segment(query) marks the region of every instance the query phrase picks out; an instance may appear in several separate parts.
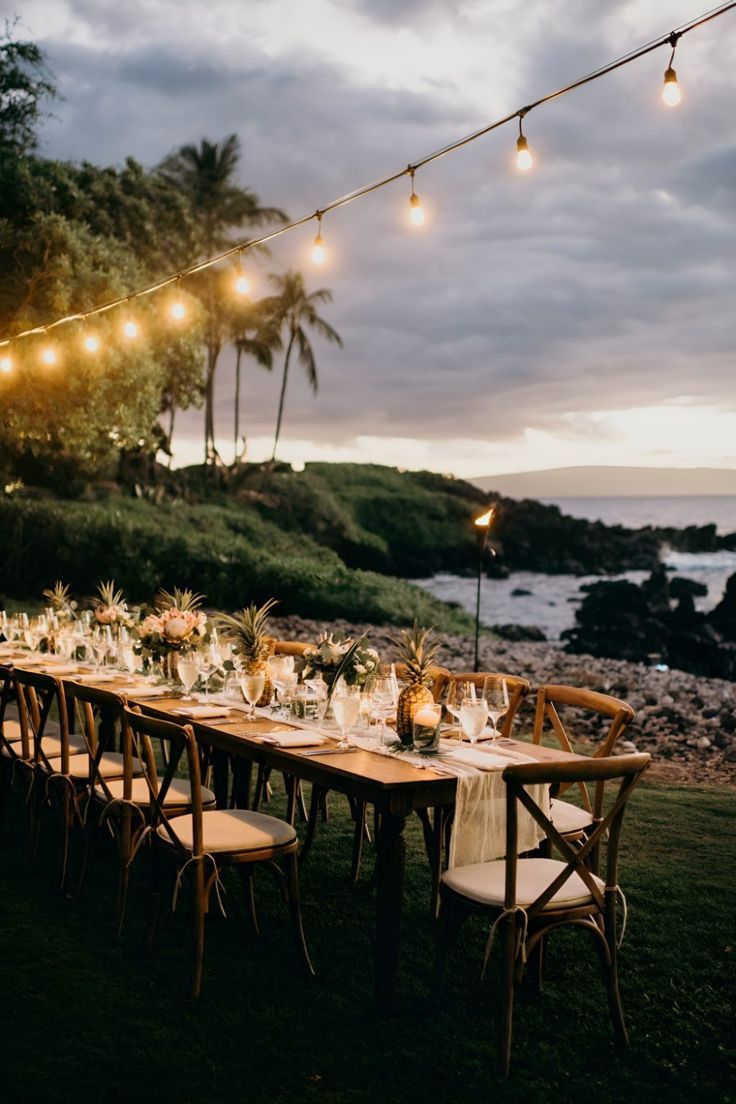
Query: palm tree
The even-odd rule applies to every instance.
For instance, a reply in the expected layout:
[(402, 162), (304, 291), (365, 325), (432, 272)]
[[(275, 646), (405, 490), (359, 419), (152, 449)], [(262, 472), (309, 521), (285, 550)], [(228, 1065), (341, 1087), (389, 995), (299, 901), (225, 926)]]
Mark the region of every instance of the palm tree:
[(342, 340), (336, 330), (317, 314), (316, 304), (331, 302), (333, 297), (331, 290), (322, 288), (308, 294), (301, 272), (289, 271), (282, 275), (270, 275), (278, 293), (271, 301), (275, 316), (288, 337), (284, 362), (272, 458), (271, 463), (275, 461), (282, 423), (288, 376), (292, 353), (296, 347), (298, 361), (305, 371), (312, 390), (316, 394), (318, 388), (317, 365), (307, 331), (309, 327), (326, 339), (342, 347)]
[(274, 351), (281, 348), (282, 344), (279, 328), (270, 308), (271, 300), (262, 300), (253, 304), (250, 311), (235, 320), (231, 334), (231, 339), (236, 351), (236, 368), (234, 410), (234, 457), (236, 461), (242, 458), (245, 441), (243, 437), (243, 447), (240, 446), (241, 367), (243, 354), (252, 357), (258, 365), (270, 371), (273, 367), (273, 357)]
[[(186, 144), (171, 154), (159, 165), (159, 171), (166, 180), (180, 189), (187, 198), (200, 229), (200, 251), (202, 257), (209, 257), (228, 248), (233, 243), (233, 230), (286, 220), (286, 214), (278, 208), (264, 207), (252, 191), (237, 184), (235, 178), (241, 152), (239, 136), (232, 134), (220, 142), (203, 139), (198, 145)], [(218, 295), (218, 281), (222, 282), (222, 273), (209, 268), (187, 283), (202, 300), (208, 313), (205, 334), (207, 361), (205, 389), (205, 459), (212, 462), (217, 456), (214, 421), (214, 381), (219, 356), (228, 333), (232, 328), (232, 315), (237, 309), (228, 293)]]

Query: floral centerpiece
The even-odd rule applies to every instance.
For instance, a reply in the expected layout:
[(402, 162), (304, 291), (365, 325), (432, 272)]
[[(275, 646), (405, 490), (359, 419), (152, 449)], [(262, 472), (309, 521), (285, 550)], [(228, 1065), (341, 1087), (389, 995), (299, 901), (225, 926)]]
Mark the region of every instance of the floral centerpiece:
[(134, 646), (134, 652), (143, 658), (144, 666), (148, 667), (152, 661), (165, 660), (171, 674), (172, 657), (177, 653), (196, 647), (208, 641), (209, 635), (206, 614), (199, 608), (203, 597), (188, 589), (175, 588), (172, 593), (161, 591), (156, 601), (156, 611), (148, 615), (137, 627), (138, 638)]
[(93, 609), (95, 622), (101, 626), (110, 626), (114, 628), (129, 627), (133, 620), (121, 589), (116, 589), (114, 579), (99, 584), (97, 597), (93, 598)]
[(375, 648), (365, 646), (366, 634), (356, 639), (338, 632), (339, 633), (322, 633), (315, 644), (304, 653), (305, 666), (303, 676), (306, 680), (320, 674), (331, 691), (339, 679), (343, 678), (348, 685), (363, 687), (380, 672), (380, 657)]

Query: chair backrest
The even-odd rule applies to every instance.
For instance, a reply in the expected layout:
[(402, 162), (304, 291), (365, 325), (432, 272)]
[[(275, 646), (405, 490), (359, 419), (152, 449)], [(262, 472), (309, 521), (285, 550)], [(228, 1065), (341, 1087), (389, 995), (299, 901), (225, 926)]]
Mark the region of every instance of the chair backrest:
[[(33, 743), (32, 757), (35, 764), (47, 773), (58, 772), (68, 775), (70, 754), (69, 737), (69, 722), (66, 698), (62, 681), (49, 674), (16, 667), (14, 673), (22, 740), (28, 739), (29, 745)], [(58, 735), (60, 755), (49, 757), (44, 747), (44, 737), (50, 713), (55, 704), (58, 717)], [(49, 758), (54, 758), (53, 765)]]
[(302, 657), (313, 646), (308, 643), (294, 641), (284, 641), (276, 640), (274, 643), (274, 650), (273, 654), (277, 655), (293, 656), (297, 658)]
[(530, 682), (522, 677), (501, 672), (487, 672), (449, 672), (440, 688), (437, 696), (438, 700), (449, 688), (450, 682), (470, 682), (477, 688), (482, 690), (486, 678), (491, 677), (504, 679), (507, 685), (509, 700), (509, 708), (502, 720), (499, 730), (502, 737), (506, 738), (510, 737), (515, 717), (531, 687)]
[(21, 743), (10, 744), (5, 729), (6, 716), (8, 707), (15, 694), (15, 687), (12, 669), (4, 666), (0, 666), (0, 750), (4, 751), (11, 760), (18, 758), (28, 760), (32, 757), (32, 736), (30, 739), (27, 727), (25, 733), (25, 740), (23, 740), (23, 727), (21, 723)]
[[(429, 688), (432, 693), (434, 700), (438, 700), (441, 689), (450, 674), (448, 669), (439, 665), (432, 665), (429, 671)], [(397, 680), (401, 681), (406, 679), (408, 673), (406, 664), (397, 661), (394, 668)]]
[[(114, 692), (80, 684), (68, 684), (65, 691), (67, 700), (72, 706), (79, 728), (85, 739), (90, 756), (89, 787), (100, 786), (109, 801), (112, 796), (100, 768), (101, 757), (109, 748), (117, 722), (121, 721), (125, 698)], [(133, 762), (130, 755), (123, 754), (124, 798), (130, 799), (132, 792)]]
[[(611, 755), (616, 742), (634, 717), (634, 710), (629, 704), (612, 696), (586, 689), (555, 684), (548, 684), (538, 687), (533, 738), (535, 744), (540, 744), (546, 731), (552, 730), (561, 748), (568, 752), (574, 751), (558, 707), (577, 709), (586, 714), (592, 713), (611, 720), (606, 733), (591, 758), (605, 758)], [(596, 784), (594, 800), (592, 804), (586, 783), (580, 782), (579, 786), (583, 807), (597, 819), (604, 792), (604, 783)], [(562, 793), (569, 786), (561, 785), (558, 792)]]
[[(182, 850), (166, 811), (165, 804), (171, 783), (184, 760), (187, 770), (191, 793), (189, 810), (193, 820), (193, 855), (199, 857), (203, 853), (202, 802), (200, 761), (198, 747), (192, 727), (150, 717), (126, 706), (123, 711), (123, 747), (128, 742), (130, 755), (140, 764), (149, 789), (150, 801), (149, 823), (153, 833), (162, 825), (169, 840), (177, 849)], [(161, 770), (157, 766), (156, 744), (160, 749)]]
[[(543, 762), (510, 766), (504, 770), (503, 777), (506, 787), (506, 862), (505, 909), (512, 909), (517, 906), (516, 893), (518, 858), (518, 806), (522, 805), (543, 830), (546, 837), (565, 862), (565, 867), (534, 901), (524, 907), (529, 918), (537, 914), (573, 874), (579, 874), (603, 913), (606, 906), (606, 894), (615, 894), (618, 884), (618, 857), (622, 822), (626, 803), (652, 759), (648, 753), (599, 759), (578, 760), (569, 763)], [(581, 847), (568, 843), (560, 834), (529, 791), (529, 787), (579, 783), (603, 784), (616, 780), (620, 782), (616, 796)], [(590, 857), (597, 855), (604, 838), (607, 842), (605, 891), (601, 890), (590, 867)], [(615, 921), (615, 906), (609, 919)]]

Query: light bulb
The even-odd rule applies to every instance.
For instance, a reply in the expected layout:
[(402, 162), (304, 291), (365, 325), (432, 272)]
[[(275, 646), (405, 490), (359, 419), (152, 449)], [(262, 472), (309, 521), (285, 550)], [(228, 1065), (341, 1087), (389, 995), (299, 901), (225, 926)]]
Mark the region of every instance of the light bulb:
[(4, 355), (0, 360), (0, 371), (7, 374), (11, 372), (13, 367), (13, 363), (11, 357), (8, 355)]
[(248, 295), (250, 288), (250, 284), (248, 279), (240, 269), (236, 273), (234, 284), (234, 291), (239, 295)]
[(129, 339), (133, 339), (137, 337), (139, 333), (139, 328), (137, 323), (134, 319), (130, 318), (125, 321), (123, 328), (123, 332), (125, 337)]
[(314, 264), (321, 265), (324, 263), (326, 256), (326, 252), (321, 233), (319, 231), (314, 240), (312, 252), (312, 260)]
[(184, 303), (177, 299), (170, 307), (170, 314), (173, 320), (179, 321), (185, 318), (187, 312)]
[(87, 334), (84, 338), (83, 344), (86, 351), (91, 354), (98, 353), (100, 346), (100, 342), (98, 337), (93, 334)]
[(54, 366), (57, 362), (57, 353), (55, 349), (52, 345), (46, 345), (41, 352), (41, 359), (44, 364), (48, 366)]
[(676, 71), (671, 66), (665, 71), (664, 78), (664, 86), (662, 92), (662, 98), (664, 103), (669, 106), (677, 106), (681, 101), (681, 93), (677, 79)]
[(529, 149), (527, 140), (524, 135), (520, 135), (517, 141), (517, 146), (516, 163), (519, 170), (525, 172), (531, 169), (533, 165), (533, 160), (532, 155)]
[(425, 214), (418, 196), (413, 191), (410, 198), (410, 218), (413, 225), (420, 226), (424, 224), (425, 218)]

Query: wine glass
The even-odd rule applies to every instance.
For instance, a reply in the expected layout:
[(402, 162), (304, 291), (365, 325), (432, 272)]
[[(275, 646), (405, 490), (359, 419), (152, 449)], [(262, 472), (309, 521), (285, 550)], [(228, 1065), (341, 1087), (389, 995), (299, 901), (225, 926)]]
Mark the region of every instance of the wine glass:
[(208, 696), (209, 688), (209, 682), (217, 667), (217, 664), (211, 647), (207, 647), (197, 654), (198, 666), (198, 670), (204, 686), (204, 692), (205, 700)]
[(199, 663), (195, 654), (190, 653), (180, 655), (177, 666), (177, 670), (179, 678), (185, 690), (182, 700), (193, 700), (191, 690), (196, 682), (199, 675)]
[(488, 676), (484, 682), (482, 697), (487, 704), (488, 712), (493, 728), (491, 743), (495, 742), (498, 736), (497, 721), (509, 711), (509, 695), (506, 680), (497, 676)]
[(255, 715), (256, 704), (262, 695), (266, 684), (266, 678), (265, 674), (262, 670), (260, 673), (250, 674), (242, 672), (239, 676), (240, 686), (244, 696), (250, 708), (247, 714), (247, 718), (253, 718)]
[(459, 723), (460, 711), (461, 705), (464, 698), (474, 699), (475, 695), (473, 683), (454, 678), (452, 678), (448, 685), (444, 700), (444, 705), (447, 711), (454, 719), (456, 723)]
[(470, 740), (471, 744), (475, 744), (478, 738), (485, 728), (488, 717), (488, 705), (484, 698), (477, 699), (463, 698), (460, 709), (460, 723), (463, 734)]
[(283, 712), (282, 692), (280, 685), (283, 680), (283, 676), (287, 675), (293, 671), (294, 663), (294, 657), (288, 656), (268, 656), (267, 663), (268, 672), (275, 692), (274, 699), (271, 704), (273, 711)]
[(341, 738), (336, 747), (343, 749), (349, 747), (348, 732), (358, 719), (360, 708), (360, 690), (356, 687), (352, 687), (342, 683), (333, 697), (332, 703), (335, 720), (341, 731)]
[(375, 679), (373, 686), (372, 695), (373, 712), (377, 720), (381, 722), (379, 741), (381, 745), (386, 745), (388, 737), (388, 730), (386, 722), (396, 709), (395, 685), (391, 678), (382, 676)]

